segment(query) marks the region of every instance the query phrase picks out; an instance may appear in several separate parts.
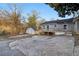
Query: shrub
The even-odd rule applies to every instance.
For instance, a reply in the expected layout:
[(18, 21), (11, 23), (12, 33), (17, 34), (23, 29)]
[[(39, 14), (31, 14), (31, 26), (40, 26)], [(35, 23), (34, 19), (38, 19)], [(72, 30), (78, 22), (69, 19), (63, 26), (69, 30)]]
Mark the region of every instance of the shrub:
[(0, 36), (3, 36), (7, 34), (5, 31), (0, 31)]

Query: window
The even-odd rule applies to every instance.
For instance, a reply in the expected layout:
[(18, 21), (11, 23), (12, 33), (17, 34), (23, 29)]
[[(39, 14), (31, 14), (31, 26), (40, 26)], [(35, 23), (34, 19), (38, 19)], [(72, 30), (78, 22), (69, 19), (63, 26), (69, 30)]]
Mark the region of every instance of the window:
[(55, 26), (56, 28), (56, 25)]
[(64, 25), (64, 29), (67, 29), (67, 25)]
[(49, 25), (47, 25), (47, 30), (49, 30)]

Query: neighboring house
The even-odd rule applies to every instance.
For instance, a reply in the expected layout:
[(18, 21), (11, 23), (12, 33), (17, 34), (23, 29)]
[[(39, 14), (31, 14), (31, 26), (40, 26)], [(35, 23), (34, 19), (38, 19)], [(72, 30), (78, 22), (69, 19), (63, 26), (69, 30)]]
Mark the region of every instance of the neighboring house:
[(65, 32), (72, 32), (74, 28), (74, 25), (73, 18), (69, 19), (58, 20), (48, 21), (41, 24), (42, 31), (45, 32), (58, 32), (56, 31)]

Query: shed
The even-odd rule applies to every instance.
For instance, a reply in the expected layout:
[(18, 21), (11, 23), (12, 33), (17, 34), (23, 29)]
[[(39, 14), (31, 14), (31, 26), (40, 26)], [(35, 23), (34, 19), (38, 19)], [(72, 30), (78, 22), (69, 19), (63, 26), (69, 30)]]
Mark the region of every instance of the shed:
[(35, 34), (36, 31), (32, 28), (27, 28), (26, 33), (31, 34)]

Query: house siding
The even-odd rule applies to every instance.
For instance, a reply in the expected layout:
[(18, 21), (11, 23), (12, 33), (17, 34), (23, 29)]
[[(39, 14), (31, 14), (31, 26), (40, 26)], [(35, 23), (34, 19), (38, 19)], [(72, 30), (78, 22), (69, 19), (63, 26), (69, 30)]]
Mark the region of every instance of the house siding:
[[(60, 24), (54, 23), (50, 23), (48, 24), (45, 24), (41, 25), (45, 27), (45, 28), (42, 27), (42, 30), (45, 32), (49, 32), (62, 31), (73, 31), (72, 27), (73, 28), (74, 28), (72, 23), (68, 24), (69, 23)], [(64, 25), (67, 25), (67, 28), (65, 29), (64, 30)], [(48, 31), (47, 27), (49, 25), (49, 29)]]
[(76, 33), (79, 33), (79, 21), (75, 21), (74, 30)]
[(79, 33), (79, 20), (77, 23), (77, 30)]

